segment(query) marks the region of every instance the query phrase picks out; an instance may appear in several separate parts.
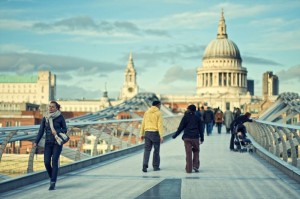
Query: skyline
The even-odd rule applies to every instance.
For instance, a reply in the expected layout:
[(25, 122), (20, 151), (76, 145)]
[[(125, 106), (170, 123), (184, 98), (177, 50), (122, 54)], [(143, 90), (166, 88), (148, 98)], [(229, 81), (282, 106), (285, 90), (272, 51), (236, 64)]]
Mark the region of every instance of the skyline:
[(127, 65), (129, 54), (132, 53), (137, 76), (137, 83), (141, 92), (153, 92), (157, 94), (196, 95), (196, 68), (202, 65), (202, 56), (207, 45), (216, 38), (219, 19), (223, 7), (227, 30), (228, 38), (234, 42), (240, 50), (243, 61), (242, 65), (248, 69), (248, 79), (253, 79), (255, 86), (255, 95), (262, 96), (262, 76), (264, 72), (271, 71), (279, 77), (279, 93), (286, 92), (293, 92), (300, 93), (300, 63), (299, 59), (300, 51), (300, 15), (298, 11), (300, 7), (300, 1), (242, 1), (204, 1), (186, 0), (144, 1), (128, 0), (125, 4), (121, 4), (116, 1), (92, 0), (87, 4), (78, 0), (74, 0), (71, 5), (65, 0), (60, 1), (10, 0), (0, 0), (0, 74), (37, 75), (37, 70), (48, 70), (57, 75), (57, 98), (70, 99), (100, 99), (106, 85), (109, 97), (114, 98), (118, 97), (124, 82), (124, 72)]

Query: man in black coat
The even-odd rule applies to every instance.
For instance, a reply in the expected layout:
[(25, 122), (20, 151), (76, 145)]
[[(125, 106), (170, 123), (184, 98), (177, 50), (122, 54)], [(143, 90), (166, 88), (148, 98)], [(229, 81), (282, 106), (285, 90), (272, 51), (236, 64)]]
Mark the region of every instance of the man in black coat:
[(251, 115), (252, 114), (248, 112), (246, 113), (245, 114), (238, 117), (232, 122), (230, 126), (231, 128), (231, 133), (230, 146), (230, 150), (234, 150), (234, 144), (235, 132), (236, 134), (235, 129), (235, 127), (240, 126), (239, 128), (241, 128), (238, 130), (242, 131), (243, 134), (246, 135), (246, 128), (243, 124), (246, 122), (251, 122), (254, 120), (250, 119)]
[(195, 172), (199, 172), (200, 162), (199, 158), (200, 146), (203, 143), (204, 139), (203, 126), (202, 128), (203, 123), (200, 118), (195, 115), (196, 107), (195, 105), (189, 105), (185, 114), (181, 121), (177, 131), (176, 131), (172, 137), (174, 140), (183, 130), (184, 132), (182, 138), (184, 142), (185, 146), (186, 156), (186, 171), (187, 173), (191, 173), (193, 168)]

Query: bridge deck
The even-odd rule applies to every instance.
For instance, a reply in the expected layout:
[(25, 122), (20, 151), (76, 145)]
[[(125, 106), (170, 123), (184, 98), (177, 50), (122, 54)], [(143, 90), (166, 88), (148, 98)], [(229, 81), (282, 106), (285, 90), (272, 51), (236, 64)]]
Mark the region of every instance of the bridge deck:
[(200, 173), (195, 173), (189, 174), (185, 173), (185, 155), (183, 143), (179, 136), (176, 140), (171, 140), (166, 142), (161, 145), (161, 171), (154, 171), (151, 167), (146, 174), (141, 171), (142, 159), (143, 153), (141, 151), (133, 155), (101, 164), (65, 175), (59, 177), (56, 191), (48, 191), (49, 182), (45, 181), (2, 194), (0, 198), (16, 198), (20, 199), (31, 198), (41, 198), (46, 199), (61, 198), (65, 199), (86, 198), (167, 198), (173, 199), (178, 198), (186, 199), (199, 198), (290, 198), (299, 198), (300, 189), (300, 185), (287, 177), (275, 168), (269, 165), (254, 154), (233, 152), (230, 152), (228, 148), (230, 136), (225, 134), (218, 135), (214, 132), (212, 136), (205, 138), (205, 142), (201, 147), (200, 158), (201, 160)]

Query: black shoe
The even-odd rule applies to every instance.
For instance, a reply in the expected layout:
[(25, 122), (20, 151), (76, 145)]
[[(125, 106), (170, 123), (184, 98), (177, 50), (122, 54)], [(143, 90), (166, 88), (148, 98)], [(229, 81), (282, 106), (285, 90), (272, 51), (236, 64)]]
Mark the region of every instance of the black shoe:
[(147, 168), (145, 167), (143, 167), (142, 171), (145, 172), (147, 172)]
[(50, 185), (49, 190), (55, 190), (55, 182), (50, 182)]
[(199, 171), (199, 169), (195, 167), (193, 169), (197, 174)]
[(159, 168), (154, 168), (154, 171), (159, 171), (161, 169)]

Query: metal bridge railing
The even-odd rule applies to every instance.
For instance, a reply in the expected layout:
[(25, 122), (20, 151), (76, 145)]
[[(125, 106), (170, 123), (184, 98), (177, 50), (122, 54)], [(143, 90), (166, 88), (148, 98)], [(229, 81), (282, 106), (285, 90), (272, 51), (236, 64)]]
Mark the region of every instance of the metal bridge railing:
[[(67, 122), (68, 134), (71, 138), (69, 142), (64, 145), (60, 160), (60, 166), (71, 164), (108, 153), (141, 144), (141, 140), (139, 138), (139, 132), (142, 119), (115, 120), (98, 121), (76, 122)], [(35, 125), (33, 126), (11, 127), (0, 128), (0, 181), (35, 172), (45, 170), (43, 160), (44, 138), (41, 140), (37, 149), (33, 147), (33, 141), (34, 141), (40, 125)], [(176, 116), (164, 116), (164, 125), (165, 135), (172, 133), (176, 130), (181, 119), (182, 115)]]
[(250, 134), (257, 143), (265, 149), (285, 162), (286, 162), (295, 167), (300, 168), (300, 139), (299, 134), (300, 130), (300, 126), (295, 125), (281, 124), (273, 122), (262, 121), (260, 120), (256, 120), (251, 123), (246, 123), (247, 129)]

